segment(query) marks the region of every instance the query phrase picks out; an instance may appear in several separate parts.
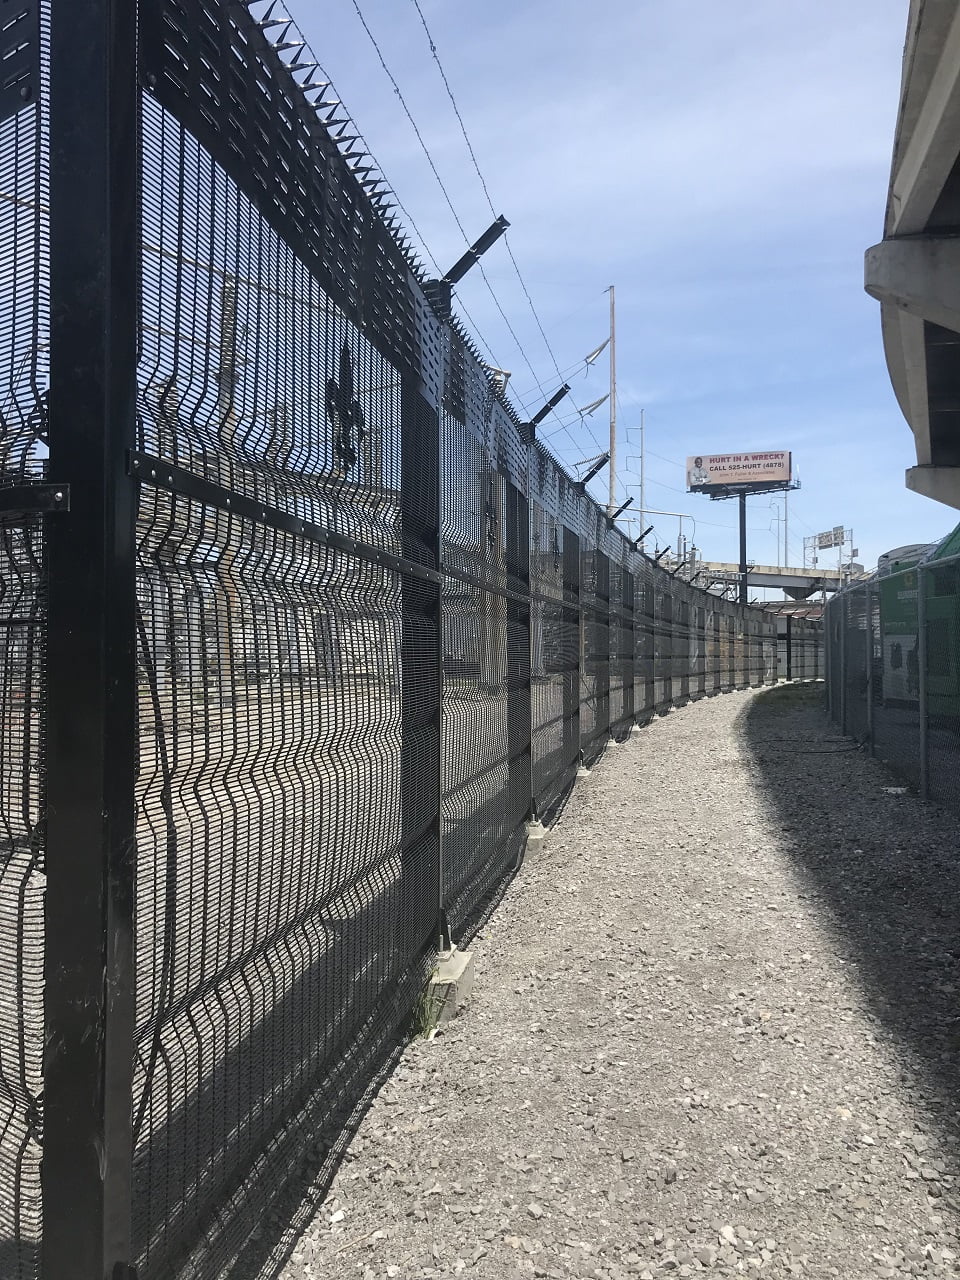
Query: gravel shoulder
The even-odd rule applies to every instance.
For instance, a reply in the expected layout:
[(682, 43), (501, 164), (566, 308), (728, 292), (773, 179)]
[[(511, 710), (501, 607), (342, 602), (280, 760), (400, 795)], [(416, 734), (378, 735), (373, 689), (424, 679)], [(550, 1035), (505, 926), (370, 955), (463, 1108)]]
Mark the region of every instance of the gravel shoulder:
[(843, 1277), (953, 1276), (958, 1273), (957, 1102), (960, 958), (956, 818), (911, 796), (888, 793), (895, 781), (826, 722), (818, 691), (783, 686), (704, 699), (656, 720), (624, 745), (611, 747), (567, 807), (542, 858), (526, 864), (474, 944), (477, 982), (464, 1012), (434, 1040), (413, 1042), (365, 1115), (332, 1184), (278, 1273), (285, 1280), (557, 1277), (762, 1276)]

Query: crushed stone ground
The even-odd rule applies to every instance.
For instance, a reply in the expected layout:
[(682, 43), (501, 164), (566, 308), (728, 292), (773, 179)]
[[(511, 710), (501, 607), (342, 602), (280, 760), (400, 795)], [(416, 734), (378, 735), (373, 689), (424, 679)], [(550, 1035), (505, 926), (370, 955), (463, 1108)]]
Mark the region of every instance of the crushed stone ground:
[(958, 1273), (957, 1084), (960, 959), (957, 818), (910, 795), (889, 793), (896, 781), (825, 720), (821, 688), (782, 687), (704, 699), (658, 719), (607, 754), (576, 790), (541, 859), (526, 863), (473, 947), (477, 982), (464, 1012), (435, 1039), (413, 1041), (365, 1117), (326, 1196), (280, 1272), (283, 1280), (560, 1277), (760, 1276), (843, 1277), (953, 1276)]

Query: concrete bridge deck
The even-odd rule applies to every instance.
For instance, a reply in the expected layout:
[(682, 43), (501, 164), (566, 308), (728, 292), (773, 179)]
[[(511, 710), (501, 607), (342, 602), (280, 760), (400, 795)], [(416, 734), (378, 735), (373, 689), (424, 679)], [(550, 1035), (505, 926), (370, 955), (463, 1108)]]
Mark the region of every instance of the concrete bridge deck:
[[(836, 592), (851, 579), (850, 573), (833, 568), (829, 569), (776, 566), (750, 564), (747, 571), (748, 587), (782, 589), (797, 599), (804, 599), (818, 591)], [(739, 565), (725, 562), (700, 562), (697, 566), (703, 577), (711, 581), (737, 584), (740, 580)]]

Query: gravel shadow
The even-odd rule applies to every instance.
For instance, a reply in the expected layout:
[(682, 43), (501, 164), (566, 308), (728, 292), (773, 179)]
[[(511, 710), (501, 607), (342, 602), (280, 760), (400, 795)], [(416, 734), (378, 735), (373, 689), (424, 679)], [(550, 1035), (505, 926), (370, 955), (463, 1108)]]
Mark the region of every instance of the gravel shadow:
[(911, 794), (890, 794), (899, 782), (826, 719), (823, 683), (776, 687), (753, 699), (738, 724), (757, 779), (782, 833), (782, 848), (799, 872), (800, 888), (834, 934), (840, 955), (855, 965), (881, 1033), (893, 1038), (901, 1050), (903, 1086), (918, 1096), (937, 1124), (954, 1160), (960, 1153), (957, 1101), (960, 1076), (960, 818)]

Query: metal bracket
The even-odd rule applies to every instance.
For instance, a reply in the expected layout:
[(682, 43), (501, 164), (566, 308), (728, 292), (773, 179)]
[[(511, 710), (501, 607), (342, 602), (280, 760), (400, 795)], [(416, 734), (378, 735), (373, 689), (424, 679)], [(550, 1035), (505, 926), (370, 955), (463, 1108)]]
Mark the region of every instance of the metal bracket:
[(45, 483), (0, 487), (0, 516), (20, 515), (69, 511), (70, 507), (70, 486)]
[(440, 937), (439, 948), (441, 952), (449, 952), (455, 949), (447, 911), (445, 907), (441, 906), (439, 914)]
[[(20, 0), (16, 6), (0, 6), (3, 22), (0, 40), (0, 121), (6, 120), (37, 100), (40, 88), (40, 0)], [(15, 16), (10, 15), (8, 8), (14, 10)]]

